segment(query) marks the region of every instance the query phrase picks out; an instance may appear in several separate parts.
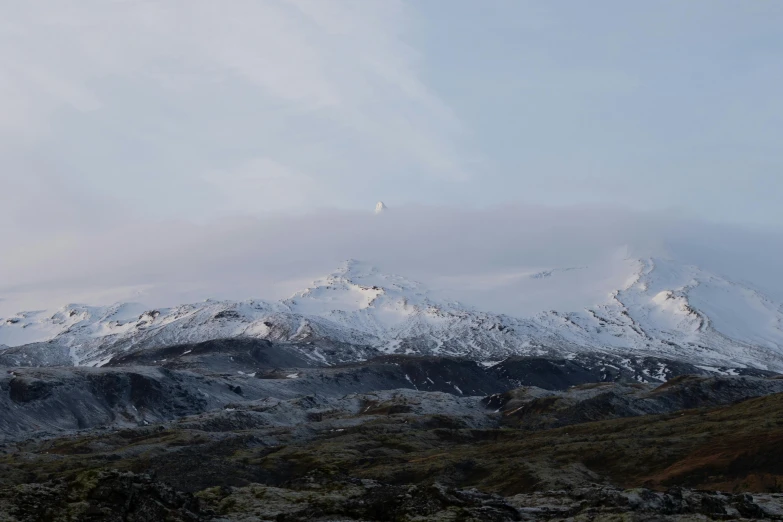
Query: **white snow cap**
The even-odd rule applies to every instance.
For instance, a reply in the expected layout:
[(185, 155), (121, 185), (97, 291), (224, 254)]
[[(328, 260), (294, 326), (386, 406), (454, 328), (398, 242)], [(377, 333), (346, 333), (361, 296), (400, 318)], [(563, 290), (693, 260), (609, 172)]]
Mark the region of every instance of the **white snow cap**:
[(375, 210), (375, 214), (379, 214), (383, 212), (389, 208), (384, 204), (384, 202), (383, 201), (379, 201), (376, 205)]

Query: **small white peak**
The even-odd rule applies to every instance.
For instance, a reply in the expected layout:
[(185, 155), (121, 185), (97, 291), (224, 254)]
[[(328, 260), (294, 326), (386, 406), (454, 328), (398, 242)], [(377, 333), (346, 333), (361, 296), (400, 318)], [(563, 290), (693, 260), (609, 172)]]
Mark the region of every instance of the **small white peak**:
[(349, 258), (342, 262), (337, 271), (345, 273), (352, 270), (362, 265), (362, 262), (358, 260), (353, 258)]
[(384, 212), (384, 211), (388, 210), (388, 208), (384, 203), (383, 201), (379, 201), (376, 205), (375, 210), (375, 214), (379, 214)]
[(373, 266), (361, 261), (354, 259), (348, 259), (341, 264), (337, 271), (331, 275), (334, 276), (347, 278), (354, 277), (360, 277), (374, 274), (378, 271)]

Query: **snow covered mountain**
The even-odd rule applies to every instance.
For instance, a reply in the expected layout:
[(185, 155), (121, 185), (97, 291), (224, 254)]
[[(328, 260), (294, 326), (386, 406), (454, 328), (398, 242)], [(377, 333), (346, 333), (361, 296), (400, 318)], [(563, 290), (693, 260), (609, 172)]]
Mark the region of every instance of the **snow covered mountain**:
[(605, 302), (579, 311), (549, 311), (527, 318), (484, 312), (456, 302), (436, 298), (421, 284), (383, 273), (358, 261), (350, 261), (309, 288), (281, 301), (209, 301), (158, 310), (127, 303), (104, 307), (70, 305), (55, 311), (24, 312), (0, 320), (0, 346), (0, 355), (16, 364), (46, 364), (104, 365), (116, 355), (143, 349), (222, 338), (245, 337), (285, 342), (313, 360), (327, 364), (361, 360), (380, 354), (419, 354), (465, 356), (480, 361), (498, 361), (513, 355), (564, 355), (596, 352), (621, 356), (647, 355), (689, 362), (707, 368), (747, 367), (783, 371), (783, 307), (757, 290), (699, 269), (663, 259), (636, 260), (627, 283), (606, 297)]

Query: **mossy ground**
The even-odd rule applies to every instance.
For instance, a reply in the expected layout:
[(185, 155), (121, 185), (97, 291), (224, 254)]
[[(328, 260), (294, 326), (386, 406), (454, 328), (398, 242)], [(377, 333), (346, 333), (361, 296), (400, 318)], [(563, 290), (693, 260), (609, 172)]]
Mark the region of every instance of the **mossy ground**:
[[(358, 516), (373, 516), (352, 501), (370, 495), (367, 484), (382, 484), (396, 496), (385, 502), (397, 510), (394, 520), (414, 520), (419, 513), (469, 520), (487, 506), (485, 500), (407, 511), (395, 499), (408, 495), (426, 505), (430, 498), (409, 488), (428, 488), (437, 483), (449, 488), (473, 488), (503, 497), (599, 484), (623, 488), (641, 487), (662, 491), (674, 486), (731, 492), (773, 493), (783, 491), (783, 394), (775, 394), (720, 408), (593, 422), (540, 431), (511, 428), (471, 429), (458, 419), (446, 416), (416, 416), (379, 406), (368, 422), (340, 430), (303, 432), (278, 427), (261, 430), (204, 431), (178, 428), (177, 423), (4, 445), (0, 450), (0, 511), (10, 509), (22, 488), (51, 483), (67, 484), (66, 509), (78, 511), (99, 485), (100, 475), (108, 470), (148, 474), (182, 492), (194, 494), (206, 513), (229, 515), (238, 520), (243, 510), (250, 513), (276, 506), (283, 510), (299, 504), (301, 513), (349, 511)], [(265, 444), (272, 437), (278, 444)]]

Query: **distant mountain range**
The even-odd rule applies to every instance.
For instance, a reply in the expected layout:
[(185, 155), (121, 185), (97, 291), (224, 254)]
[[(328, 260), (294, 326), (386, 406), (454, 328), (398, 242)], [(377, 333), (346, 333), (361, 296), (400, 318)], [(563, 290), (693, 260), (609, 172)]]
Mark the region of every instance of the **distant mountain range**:
[[(115, 357), (145, 349), (228, 338), (253, 338), (288, 343), (311, 361), (326, 365), (359, 361), (385, 354), (459, 356), (482, 362), (495, 362), (517, 354), (571, 357), (584, 352), (618, 356), (651, 356), (687, 362), (706, 368), (747, 367), (783, 371), (783, 308), (754, 288), (675, 261), (653, 258), (634, 261), (634, 272), (625, 285), (606, 296), (605, 302), (577, 311), (548, 311), (526, 318), (485, 312), (460, 303), (436, 298), (423, 285), (395, 275), (389, 275), (359, 261), (347, 261), (338, 270), (291, 297), (280, 301), (209, 301), (153, 310), (132, 302), (103, 307), (69, 305), (55, 311), (22, 312), (0, 320), (0, 355), (7, 364), (102, 366)], [(551, 277), (557, 270), (541, 272), (540, 277)]]

